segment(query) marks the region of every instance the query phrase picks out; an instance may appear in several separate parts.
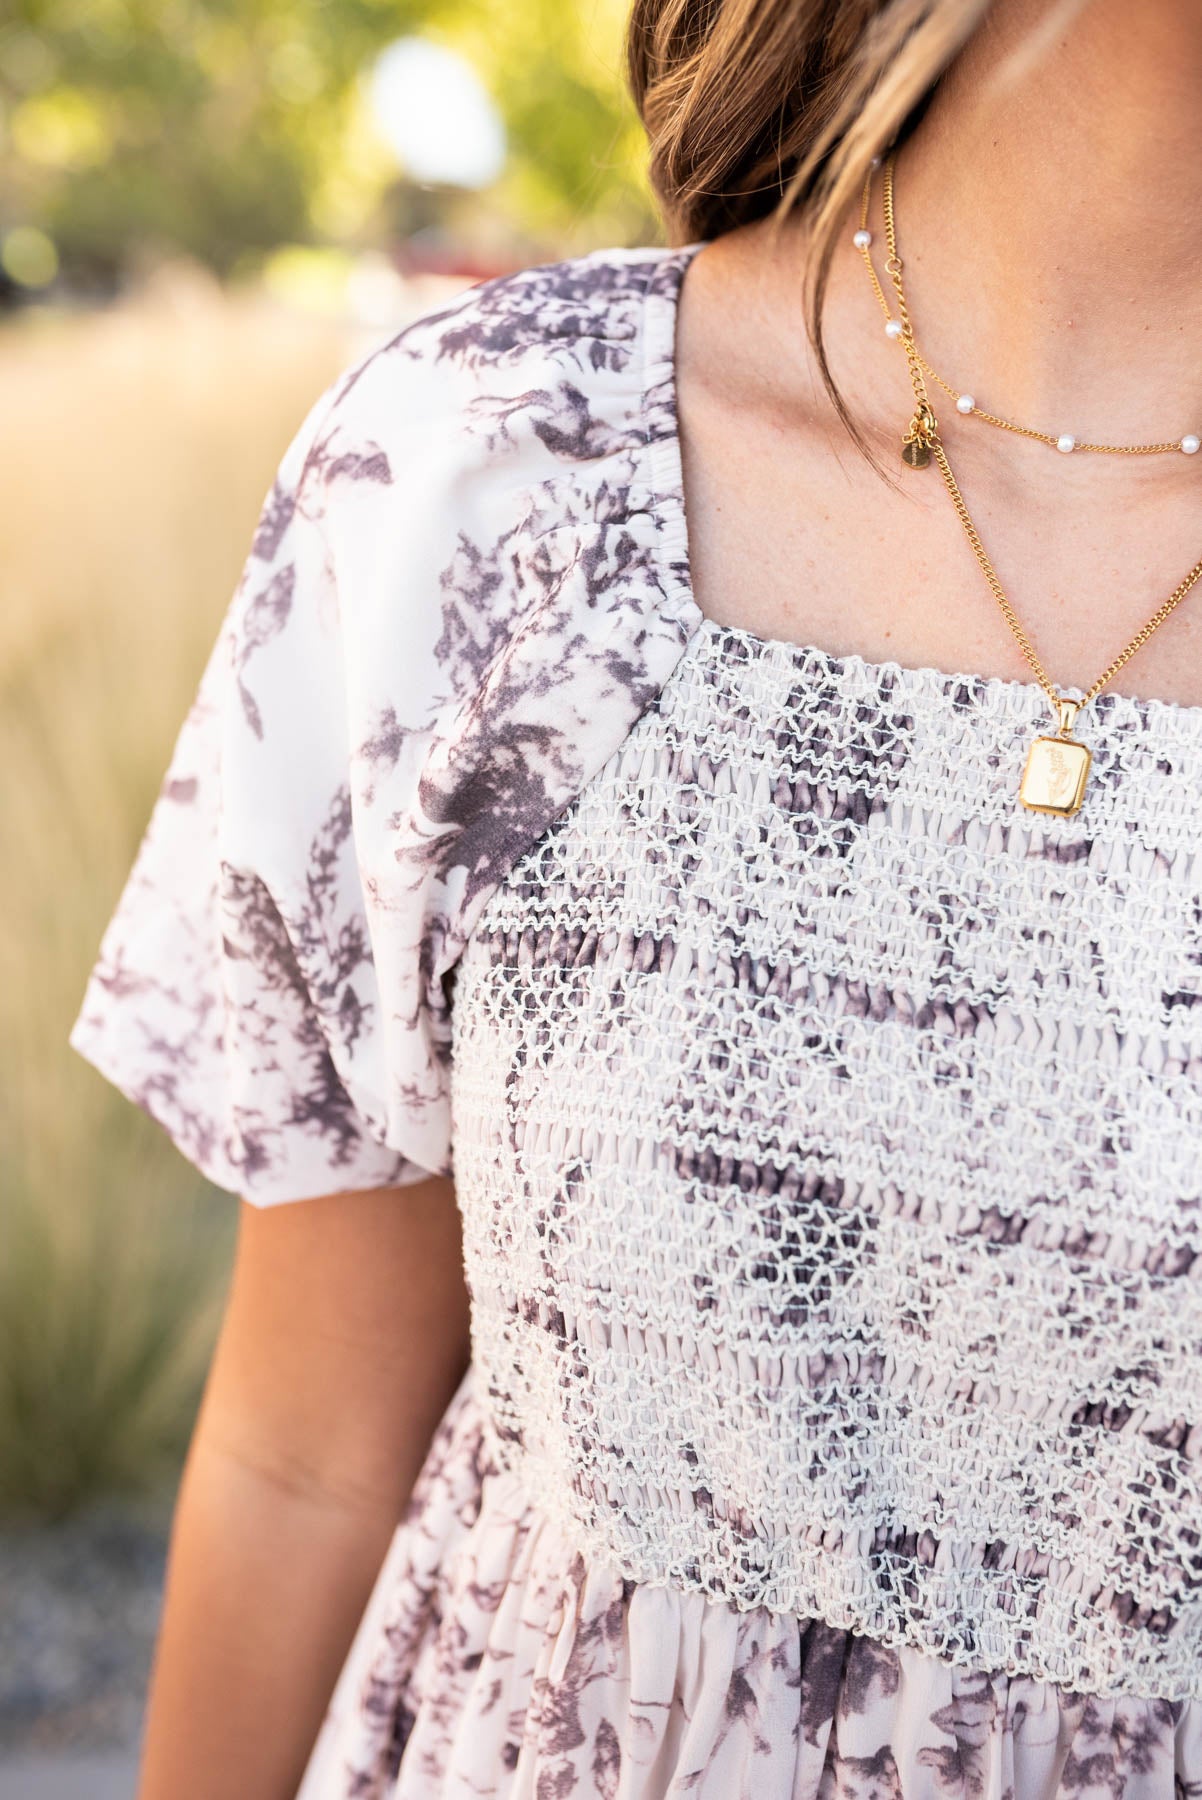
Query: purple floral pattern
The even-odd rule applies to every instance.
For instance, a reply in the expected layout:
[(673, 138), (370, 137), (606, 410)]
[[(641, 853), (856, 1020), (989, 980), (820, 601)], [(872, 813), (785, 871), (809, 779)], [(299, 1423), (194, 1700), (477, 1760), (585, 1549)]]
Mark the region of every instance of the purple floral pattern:
[(1197, 1703), (1096, 1697), (1022, 1677), (974, 1671), (812, 1620), (761, 1610), (741, 1611), (698, 1594), (631, 1582), (610, 1565), (588, 1564), (490, 1456), (483, 1404), (470, 1369), (439, 1429), (331, 1702), (296, 1800), (718, 1800), (1198, 1800), (1202, 1793), (1202, 1709)]
[(343, 376), (312, 409), (285, 456), (124, 891), (109, 922), (70, 1043), (153, 1117), (212, 1181), (261, 1205), (451, 1172), (447, 979), (487, 898), (516, 859), (597, 770), (651, 701), (682, 653), (694, 615), (687, 591), (660, 578), (654, 498), (639, 479), (649, 431), (668, 424), (640, 407), (639, 312), (676, 267), (657, 251), (597, 253), (488, 284), (414, 323)]

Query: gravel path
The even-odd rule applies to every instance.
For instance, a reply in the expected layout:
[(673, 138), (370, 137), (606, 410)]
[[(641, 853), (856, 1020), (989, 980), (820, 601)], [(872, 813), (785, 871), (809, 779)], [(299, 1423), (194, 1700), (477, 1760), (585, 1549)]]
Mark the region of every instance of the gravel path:
[(93, 1755), (7, 1758), (0, 1755), (0, 1800), (133, 1800), (137, 1778), (136, 1754), (131, 1752), (100, 1752)]
[(0, 1524), (0, 1800), (64, 1793), (72, 1790), (36, 1785), (27, 1766), (24, 1788), (11, 1786), (26, 1758), (114, 1756), (78, 1766), (84, 1796), (107, 1796), (105, 1761), (121, 1771), (139, 1737), (151, 1657), (160, 1610), (172, 1495), (148, 1503), (105, 1502), (56, 1525)]

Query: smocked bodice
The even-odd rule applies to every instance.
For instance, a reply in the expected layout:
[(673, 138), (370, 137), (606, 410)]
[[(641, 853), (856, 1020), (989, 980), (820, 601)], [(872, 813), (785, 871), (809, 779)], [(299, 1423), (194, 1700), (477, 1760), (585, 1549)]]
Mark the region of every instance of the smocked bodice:
[(1202, 1388), (1202, 1289), (1196, 1256), (1202, 1144), (1202, 711), (1103, 693), (1081, 717), (1095, 756), (1087, 808), (1067, 820), (1026, 813), (1015, 797), (1027, 746), (1047, 711), (1035, 684), (950, 676), (766, 641), (702, 619), (655, 705), (492, 895), (454, 975), (454, 1165), (493, 1451), (591, 1556), (613, 1560), (629, 1577), (823, 1619), (954, 1659), (1093, 1689), (1180, 1696), (1202, 1692), (1202, 1493), (1196, 1399)]

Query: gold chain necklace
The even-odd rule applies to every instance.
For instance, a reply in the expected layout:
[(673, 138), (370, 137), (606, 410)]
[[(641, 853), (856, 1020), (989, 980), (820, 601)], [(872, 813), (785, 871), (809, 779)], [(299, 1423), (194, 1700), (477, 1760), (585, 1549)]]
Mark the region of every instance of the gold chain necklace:
[[(885, 265), (897, 294), (897, 315), (893, 316), (875, 273), (867, 245), (858, 232), (856, 239), (885, 310), (887, 335), (903, 343), (915, 393), (916, 407), (902, 444), (901, 456), (910, 468), (925, 468), (934, 456), (971, 546), (993, 594), (1039, 684), (1050, 699), (1057, 722), (1055, 736), (1038, 736), (1030, 747), (1017, 798), (1028, 810), (1065, 816), (1076, 812), (1082, 803), (1091, 760), (1090, 749), (1071, 735), (1076, 715), (1108, 683), (1178, 605), (1202, 573), (1202, 558), (1079, 701), (1062, 696), (1050, 679), (1003, 590), (972, 521), (948, 461), (922, 375), (925, 364), (917, 350), (901, 278), (903, 265), (897, 251), (893, 191), (893, 153), (885, 160), (883, 176), (884, 215), (889, 253)], [(865, 180), (862, 217), (866, 218), (872, 167)]]

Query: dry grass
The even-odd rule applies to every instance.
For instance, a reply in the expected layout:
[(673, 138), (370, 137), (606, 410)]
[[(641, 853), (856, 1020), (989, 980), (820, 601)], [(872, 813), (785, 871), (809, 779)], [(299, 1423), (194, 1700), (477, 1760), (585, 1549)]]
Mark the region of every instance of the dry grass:
[(0, 841), (6, 849), (0, 928), (0, 1509), (57, 1516), (98, 1492), (169, 1478), (191, 1427), (227, 1277), (237, 1203), (205, 1185), (160, 1132), (65, 1044), (102, 929), (126, 877), (175, 737), (245, 556), (255, 519), (280, 454), (314, 398), (364, 344), (346, 323), (290, 312), (262, 296), (227, 299), (198, 276), (177, 276), (105, 315), (18, 320), (0, 333), (0, 759)]

